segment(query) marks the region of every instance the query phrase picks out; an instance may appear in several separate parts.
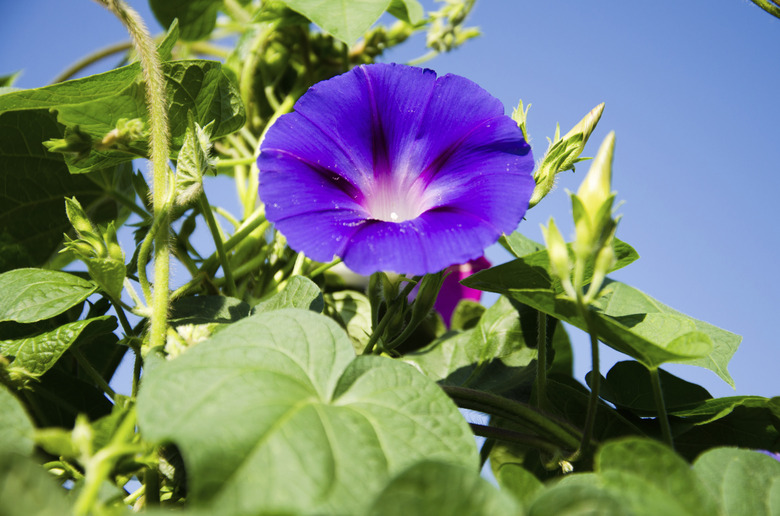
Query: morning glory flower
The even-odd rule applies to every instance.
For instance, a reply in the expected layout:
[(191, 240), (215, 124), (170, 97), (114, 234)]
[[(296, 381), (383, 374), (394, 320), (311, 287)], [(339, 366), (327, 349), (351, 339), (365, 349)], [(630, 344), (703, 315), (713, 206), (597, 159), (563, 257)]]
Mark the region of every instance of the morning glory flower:
[(441, 315), (448, 328), (453, 314), (459, 302), (464, 299), (479, 302), (483, 291), (481, 291), (464, 286), (460, 282), (464, 279), (477, 272), (488, 268), (491, 266), (490, 262), (483, 256), (475, 260), (472, 260), (464, 264), (449, 266), (445, 272), (445, 278), (440, 290), (435, 304), (435, 308)]
[(475, 83), (456, 75), (437, 76), (432, 70), (394, 64), (364, 65), (313, 86), (295, 103), (294, 112), (281, 116), (268, 131), (259, 149), (259, 194), (266, 207), (266, 216), (286, 238), (289, 246), (316, 261), (328, 262), (338, 255), (350, 269), (363, 275), (380, 271), (419, 275), (478, 258), (502, 234), (514, 231), (526, 211), (535, 184), (532, 176), (533, 160), (531, 150), (515, 122), (505, 115), (502, 104)]

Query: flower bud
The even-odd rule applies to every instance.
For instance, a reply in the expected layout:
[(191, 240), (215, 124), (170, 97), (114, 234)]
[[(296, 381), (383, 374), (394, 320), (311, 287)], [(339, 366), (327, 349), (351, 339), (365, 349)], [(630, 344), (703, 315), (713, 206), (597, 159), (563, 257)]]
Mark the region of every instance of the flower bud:
[(589, 171), (577, 192), (577, 196), (580, 200), (591, 221), (597, 223), (596, 218), (605, 203), (612, 195), (611, 188), (612, 165), (615, 141), (615, 133), (611, 132), (606, 137), (592, 163)]
[(122, 118), (117, 121), (116, 127), (107, 133), (100, 142), (95, 143), (95, 148), (101, 151), (105, 151), (114, 149), (119, 150), (127, 150), (135, 142), (145, 140), (148, 133), (144, 121), (139, 118), (130, 119)]
[(542, 224), (541, 228), (547, 249), (550, 265), (550, 271), (552, 275), (560, 280), (563, 287), (567, 294), (572, 297), (576, 297), (571, 285), (571, 272), (572, 266), (567, 245), (552, 218), (551, 217), (546, 229)]
[(75, 156), (77, 161), (86, 158), (92, 150), (92, 137), (88, 134), (82, 131), (77, 125), (73, 127), (66, 127), (65, 131), (64, 138), (60, 139), (53, 139), (43, 142), (43, 144), (49, 152), (53, 152)]
[(615, 263), (616, 258), (611, 238), (598, 252), (595, 260), (594, 269), (590, 285), (587, 293), (585, 297), (587, 303), (592, 301), (600, 290), (607, 273), (611, 270)]
[(582, 134), (582, 148), (586, 144), (602, 115), (606, 103), (601, 103), (595, 107), (572, 128), (562, 139), (566, 140), (571, 138), (578, 134)]
[(541, 163), (534, 176), (537, 186), (529, 203), (529, 207), (535, 206), (543, 197), (547, 195), (554, 185), (555, 177), (561, 172), (574, 169), (574, 165), (584, 159), (579, 157), (583, 151), (586, 143), (599, 121), (604, 108), (604, 102), (594, 108), (567, 133), (563, 137), (559, 137), (560, 128), (556, 126), (556, 133)]
[(96, 228), (92, 223), (76, 198), (66, 200), (66, 214), (73, 225), (79, 238), (73, 240), (65, 234), (64, 250), (69, 250), (85, 263), (92, 279), (110, 296), (116, 299), (120, 298), (126, 273), (126, 267), (124, 261), (124, 254), (118, 242), (114, 222), (109, 223), (106, 227)]

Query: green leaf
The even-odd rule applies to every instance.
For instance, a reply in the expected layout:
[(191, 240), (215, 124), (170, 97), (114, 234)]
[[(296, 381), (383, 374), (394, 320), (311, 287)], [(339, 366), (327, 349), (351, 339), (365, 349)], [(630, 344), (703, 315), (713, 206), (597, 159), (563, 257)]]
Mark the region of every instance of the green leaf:
[(34, 447), (33, 436), (34, 429), (32, 421), (17, 398), (7, 390), (4, 386), (0, 385), (0, 420), (0, 455), (10, 452), (25, 455), (31, 455)]
[[(81, 134), (92, 139), (92, 145), (86, 156), (78, 155), (65, 156), (71, 173), (82, 173), (111, 166), (146, 155), (147, 143), (145, 137), (124, 143), (121, 147), (107, 144), (101, 145), (122, 120), (147, 120), (148, 116), (140, 66), (135, 63), (107, 72), (31, 90), (22, 90), (0, 96), (0, 113), (33, 111), (51, 116), (47, 110), (56, 111), (55, 134), (43, 139), (33, 128), (22, 128), (22, 121), (14, 121), (18, 140), (20, 133), (29, 144), (21, 149), (32, 149), (34, 155), (43, 154), (42, 142), (54, 138), (62, 138), (66, 128), (78, 128)], [(214, 121), (212, 136), (217, 138), (237, 130), (244, 124), (244, 112), (238, 91), (223, 71), (219, 62), (200, 60), (183, 60), (163, 63), (173, 154), (182, 145), (187, 126), (187, 113), (192, 111), (195, 122), (202, 126)], [(44, 153), (47, 158), (60, 159), (56, 154)]]
[(215, 29), (217, 13), (222, 2), (218, 0), (150, 0), (149, 3), (153, 13), (163, 27), (170, 27), (177, 18), (180, 26), (180, 38), (186, 41), (194, 41), (206, 38)]
[(496, 488), (480, 476), (475, 469), (438, 462), (422, 462), (413, 466), (391, 480), (374, 502), (370, 510), (365, 513), (377, 516), (406, 516), (410, 514), (429, 515), (453, 515), (460, 514), (474, 516), (513, 515), (520, 516), (524, 513), (511, 497)]
[(257, 304), (252, 310), (252, 315), (286, 308), (298, 308), (310, 310), (317, 312), (322, 312), (324, 307), (324, 302), (322, 293), (320, 289), (314, 282), (307, 278), (302, 276), (292, 276), (282, 290), (268, 299)]
[[(541, 251), (546, 256), (545, 245), (528, 238), (519, 232), (516, 231), (511, 234), (502, 236), (499, 241), (504, 248), (518, 258), (536, 253)], [(616, 263), (610, 270), (610, 272), (621, 269), (639, 259), (639, 254), (628, 244), (616, 238), (613, 239), (616, 259)], [(586, 277), (588, 281), (592, 274), (592, 268), (586, 271)]]
[(387, 12), (399, 19), (408, 23), (415, 25), (422, 21), (424, 13), (423, 6), (416, 0), (392, 0), (387, 8)]
[(303, 15), (331, 35), (349, 45), (355, 42), (377, 20), (390, 4), (390, 0), (338, 0), (334, 1), (316, 0), (283, 0), (289, 7)]
[(541, 493), (544, 489), (542, 482), (532, 473), (519, 464), (507, 462), (500, 465), (495, 473), (496, 479), (501, 488), (509, 493), (525, 507), (529, 507), (533, 499)]
[(499, 240), (499, 242), (503, 247), (517, 258), (530, 254), (544, 250), (546, 248), (543, 244), (536, 242), (517, 231), (516, 231), (508, 235), (503, 235)]
[(777, 516), (780, 512), (780, 461), (756, 451), (732, 448), (719, 448), (706, 451), (695, 461), (693, 470), (708, 488), (723, 514), (731, 516)]
[(8, 357), (15, 357), (8, 369), (11, 376), (15, 374), (24, 377), (38, 378), (48, 371), (73, 344), (81, 337), (89, 337), (99, 334), (111, 332), (116, 326), (116, 319), (112, 316), (103, 316), (66, 324), (52, 331), (22, 339), (0, 341), (0, 353)]
[(51, 477), (41, 466), (23, 456), (15, 454), (0, 455), (0, 513), (4, 516), (60, 516), (73, 513), (63, 491)]
[(372, 356), (355, 357), (349, 338), (335, 322), (321, 315), (300, 309), (282, 309), (238, 321), (177, 358), (147, 370), (137, 402), (139, 425), (146, 438), (154, 442), (173, 441), (180, 449), (187, 467), (189, 499), (194, 504), (210, 503), (221, 514), (291, 513), (362, 514), (390, 478), (420, 460), (440, 460), (476, 469), (477, 456), (472, 433), (453, 403), (435, 384), (409, 366), (387, 358)]
[(692, 459), (707, 449), (719, 446), (737, 446), (758, 449), (776, 449), (780, 438), (780, 419), (775, 409), (775, 403), (779, 398), (770, 399), (757, 396), (737, 396), (706, 400), (695, 406), (670, 410), (670, 414), (680, 419), (672, 419), (673, 429), (678, 433), (675, 437), (675, 445), (678, 452)]
[(601, 485), (598, 476), (592, 473), (569, 475), (551, 488), (544, 491), (534, 501), (529, 510), (529, 516), (546, 516), (550, 515), (561, 516), (619, 516), (634, 515), (626, 503)]
[[(623, 361), (616, 364), (611, 368), (601, 385), (600, 396), (604, 399), (619, 407), (628, 409), (642, 416), (655, 416), (657, 412), (649, 371), (638, 362), (630, 361)], [(712, 397), (703, 387), (686, 381), (663, 370), (659, 370), (662, 390), (666, 409), (671, 412), (679, 408), (691, 408)], [(586, 377), (590, 385), (591, 371)]]
[[(547, 396), (550, 405), (568, 421), (581, 428), (584, 427), (589, 403), (589, 392), (578, 382), (571, 377), (551, 376), (548, 380)], [(604, 403), (599, 403), (594, 424), (594, 437), (598, 439), (603, 440), (631, 435), (643, 435), (644, 432), (641, 427), (641, 420), (633, 419), (618, 412)]]
[(234, 322), (248, 316), (250, 312), (250, 306), (239, 299), (221, 296), (190, 296), (175, 301), (171, 307), (171, 316), (168, 322), (174, 327), (186, 324), (204, 324), (215, 323), (226, 324)]
[(346, 330), (349, 335), (356, 353), (360, 354), (365, 348), (369, 340), (372, 328), (370, 302), (367, 297), (355, 291), (343, 290), (325, 295), (325, 314), (337, 321)]
[[(732, 386), (733, 381), (727, 370), (727, 365), (739, 345), (741, 337), (680, 313), (622, 282), (606, 280), (598, 298), (593, 302), (591, 314), (594, 320), (599, 339), (613, 348), (634, 358), (651, 370), (667, 362), (687, 363), (710, 369)], [(546, 250), (519, 257), (514, 261), (479, 272), (461, 282), (468, 287), (500, 293), (587, 331), (587, 324), (578, 311), (575, 303), (564, 295), (558, 281), (552, 281), (548, 273), (549, 263)], [(625, 263), (633, 256), (629, 247), (618, 252), (618, 264)], [(590, 277), (591, 272), (586, 271), (586, 278)]]
[(180, 29), (178, 20), (174, 19), (171, 23), (163, 40), (158, 44), (157, 49), (159, 57), (161, 61), (168, 61), (172, 59), (172, 51), (176, 43), (180, 36)]
[(0, 321), (14, 321), (22, 323), (30, 323), (50, 318), (60, 314), (86, 300), (98, 288), (94, 284), (77, 276), (65, 272), (39, 269), (26, 268), (13, 270), (0, 274), (0, 292), (4, 293), (0, 298)]
[(537, 343), (537, 312), (523, 305), (516, 306), (505, 297), (501, 298), (483, 313), (476, 327), (464, 332), (449, 332), (420, 350), (404, 355), (403, 360), (414, 365), (432, 379), (446, 384), (473, 388), (498, 393), (513, 392), (515, 398), (526, 399), (536, 375)]
[[(99, 224), (116, 219), (121, 213), (117, 204), (105, 191), (105, 184), (119, 186), (130, 176), (122, 175), (117, 167), (109, 172), (103, 170), (72, 177), (60, 155), (47, 152), (41, 142), (61, 137), (64, 129), (57, 124), (55, 115), (44, 109), (4, 113), (0, 114), (0, 179), (4, 183), (0, 193), (0, 272), (16, 268), (44, 265), (57, 250), (63, 238), (63, 233), (71, 229), (65, 213), (64, 198), (76, 196), (93, 220)], [(0, 102), (11, 95), (0, 95)]]
[(673, 451), (659, 442), (647, 439), (629, 438), (606, 443), (597, 453), (595, 467), (603, 485), (613, 494), (620, 498), (638, 515), (688, 515), (693, 516), (718, 514), (717, 506), (709, 492), (687, 462)]
[(450, 321), (450, 328), (453, 330), (467, 330), (476, 326), (486, 309), (483, 305), (475, 301), (467, 299), (461, 299), (456, 306)]
[(727, 416), (733, 412), (736, 408), (741, 406), (751, 408), (767, 409), (771, 411), (771, 400), (767, 398), (758, 396), (735, 396), (720, 398), (703, 400), (694, 406), (674, 407), (670, 407), (670, 414), (680, 417), (684, 417), (690, 421), (694, 421), (698, 424), (707, 424)]
[[(7, 88), (12, 87), (14, 82), (19, 76), (21, 72), (14, 72), (16, 73), (8, 74), (0, 76), (0, 88)], [(2, 90), (0, 90), (0, 94), (3, 94)]]

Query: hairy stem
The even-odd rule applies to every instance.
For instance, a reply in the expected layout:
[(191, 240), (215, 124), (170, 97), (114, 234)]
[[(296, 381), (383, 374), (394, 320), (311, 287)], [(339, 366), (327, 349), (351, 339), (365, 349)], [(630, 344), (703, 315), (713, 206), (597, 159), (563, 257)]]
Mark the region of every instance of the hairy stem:
[(154, 347), (164, 345), (165, 339), (169, 299), (169, 280), (170, 254), (168, 241), (170, 221), (168, 213), (168, 200), (171, 196), (168, 162), (169, 150), (169, 132), (165, 92), (165, 83), (160, 60), (151, 35), (139, 15), (122, 0), (96, 0), (115, 14), (122, 22), (130, 34), (142, 67), (145, 81), (147, 106), (149, 113), (150, 139), (150, 154), (152, 165), (152, 190), (155, 221), (160, 220), (160, 227), (154, 237), (154, 276), (155, 286), (153, 296), (150, 335), (150, 345)]

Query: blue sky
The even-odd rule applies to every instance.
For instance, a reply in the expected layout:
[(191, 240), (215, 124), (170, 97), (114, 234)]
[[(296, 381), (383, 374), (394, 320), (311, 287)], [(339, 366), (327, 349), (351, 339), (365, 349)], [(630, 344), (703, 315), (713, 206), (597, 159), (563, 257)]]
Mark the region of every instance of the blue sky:
[[(729, 366), (737, 385), (736, 394), (780, 395), (780, 382), (775, 380), (780, 354), (775, 323), (780, 315), (780, 279), (775, 269), (780, 246), (776, 195), (780, 188), (780, 105), (776, 94), (780, 78), (777, 54), (780, 42), (780, 22), (746, 0), (627, 2), (620, 0), (480, 0), (470, 21), (482, 29), (483, 36), (426, 64), (440, 73), (456, 73), (470, 78), (501, 99), (509, 113), (520, 99), (531, 104), (528, 125), (535, 156), (540, 160), (558, 121), (564, 133), (597, 103), (606, 102), (606, 110), (585, 154), (592, 155), (609, 130), (617, 131), (613, 185), (622, 203), (618, 237), (633, 245), (643, 258), (613, 275), (683, 312), (744, 336), (743, 344)], [(17, 87), (41, 87), (77, 59), (98, 48), (127, 39), (121, 25), (93, 0), (31, 0), (0, 3), (0, 75), (24, 69)], [(566, 237), (573, 236), (567, 189), (576, 190), (588, 165), (562, 176), (555, 191), (528, 214), (520, 229), (529, 237), (541, 240), (539, 225), (553, 216)], [(708, 370), (674, 365), (670, 371), (703, 385), (718, 397), (736, 393)], [(423, 38), (414, 38), (387, 58), (401, 62), (425, 53)], [(579, 377), (589, 368), (588, 344), (583, 336), (573, 332)], [(161, 30), (143, 1), (131, 1), (156, 33)], [(604, 370), (622, 355), (605, 350)], [(232, 202), (232, 192), (225, 192), (216, 202)], [(506, 258), (498, 249), (490, 249), (494, 261)]]

